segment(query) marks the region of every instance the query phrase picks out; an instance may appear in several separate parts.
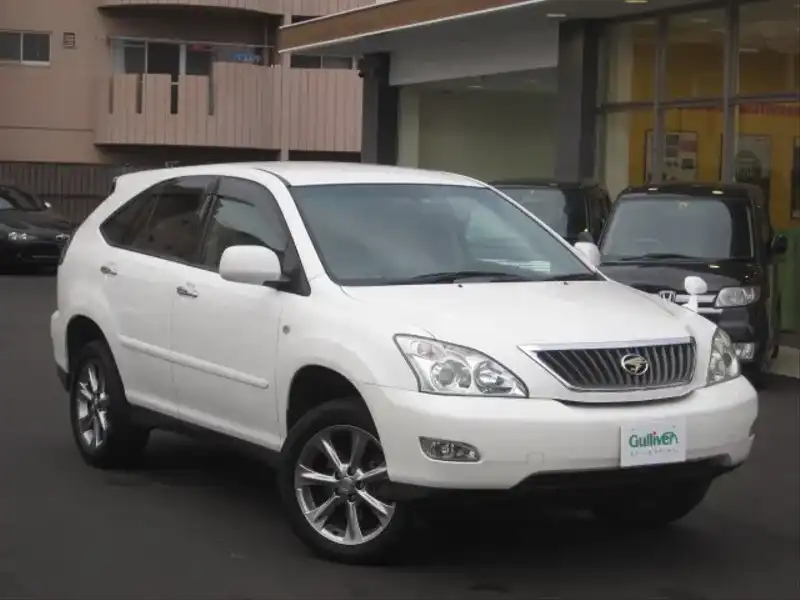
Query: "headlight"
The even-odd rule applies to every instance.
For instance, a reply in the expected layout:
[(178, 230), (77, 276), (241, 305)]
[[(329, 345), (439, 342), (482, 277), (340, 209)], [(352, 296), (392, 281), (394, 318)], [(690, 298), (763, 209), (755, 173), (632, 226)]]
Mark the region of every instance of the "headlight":
[(728, 334), (723, 330), (718, 328), (713, 336), (707, 378), (707, 385), (711, 385), (732, 379), (740, 375), (740, 362), (736, 355), (733, 344)]
[(748, 305), (756, 302), (760, 296), (760, 288), (757, 286), (747, 286), (743, 287), (733, 287), (723, 288), (719, 293), (716, 300), (716, 307), (739, 307)]
[(9, 232), (8, 235), (8, 239), (15, 242), (18, 241), (29, 241), (37, 239), (33, 235), (21, 232)]
[(430, 339), (398, 334), (394, 339), (417, 377), (420, 391), (434, 394), (476, 396), (527, 397), (527, 390), (522, 382), (510, 371), (491, 358), (475, 350)]

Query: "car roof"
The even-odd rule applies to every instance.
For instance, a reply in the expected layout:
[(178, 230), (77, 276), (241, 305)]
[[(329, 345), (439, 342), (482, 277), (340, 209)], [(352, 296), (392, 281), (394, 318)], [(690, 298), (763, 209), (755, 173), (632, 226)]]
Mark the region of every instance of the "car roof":
[(258, 170), (270, 173), (281, 179), (288, 186), (332, 185), (341, 184), (411, 184), (452, 185), (474, 187), (484, 187), (483, 183), (463, 175), (429, 170), (382, 165), (346, 162), (278, 161), (273, 162), (245, 162), (177, 167), (138, 172), (119, 176), (123, 178), (144, 176), (158, 180), (175, 177), (207, 174), (221, 168), (246, 171)]
[(714, 196), (722, 196), (729, 198), (748, 200), (759, 197), (760, 191), (758, 187), (750, 184), (738, 183), (706, 182), (672, 182), (668, 183), (628, 187), (620, 193), (620, 197), (635, 194), (656, 195), (661, 194), (678, 195), (690, 197), (706, 198)]
[(593, 181), (580, 181), (558, 180), (550, 178), (510, 178), (506, 179), (491, 180), (490, 185), (496, 187), (551, 187), (559, 189), (583, 189), (597, 186), (597, 183)]

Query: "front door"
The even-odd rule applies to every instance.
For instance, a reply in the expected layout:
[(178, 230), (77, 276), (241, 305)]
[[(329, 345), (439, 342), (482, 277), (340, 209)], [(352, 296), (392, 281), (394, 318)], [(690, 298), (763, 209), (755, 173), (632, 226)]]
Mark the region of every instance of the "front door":
[(274, 198), (267, 188), (255, 181), (231, 177), (222, 177), (209, 220), (206, 235), (194, 268), (187, 268), (172, 301), (172, 352), (175, 357), (173, 369), (181, 419), (251, 442), (277, 449), (280, 444), (275, 389), (275, 365), (284, 293), (271, 288), (230, 282), (222, 279), (217, 271), (225, 248), (238, 245), (261, 245), (271, 248), (282, 257), (288, 244), (289, 237)]

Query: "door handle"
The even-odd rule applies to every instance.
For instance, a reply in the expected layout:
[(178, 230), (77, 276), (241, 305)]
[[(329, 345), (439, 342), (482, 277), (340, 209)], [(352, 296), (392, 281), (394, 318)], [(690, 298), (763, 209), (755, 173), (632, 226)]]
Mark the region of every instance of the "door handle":
[(108, 265), (102, 265), (100, 268), (100, 272), (105, 275), (111, 276), (115, 276), (118, 274), (116, 269)]
[(190, 298), (197, 298), (198, 294), (195, 290), (188, 288), (184, 286), (178, 286), (176, 289), (177, 294), (180, 296)]

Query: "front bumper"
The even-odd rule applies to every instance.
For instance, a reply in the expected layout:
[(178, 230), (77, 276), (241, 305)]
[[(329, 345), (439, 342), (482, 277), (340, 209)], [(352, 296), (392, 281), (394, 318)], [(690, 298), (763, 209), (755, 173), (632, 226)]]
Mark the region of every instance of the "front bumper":
[[(757, 393), (744, 377), (696, 391), (681, 399), (632, 405), (578, 405), (543, 399), (476, 398), (437, 396), (374, 386), (364, 386), (363, 391), (381, 437), (391, 482), (415, 486), (460, 490), (509, 490), (534, 477), (582, 473), (596, 471), (620, 472), (621, 451), (620, 432), (623, 426), (659, 420), (684, 420), (686, 425), (686, 463), (660, 468), (679, 469), (704, 461), (721, 472), (742, 463), (749, 455), (753, 440), (752, 429), (758, 413)], [(479, 449), (481, 460), (475, 463), (451, 463), (431, 460), (422, 453), (419, 441), (420, 436), (468, 443)]]
[(32, 265), (46, 265), (48, 266), (57, 265), (63, 248), (65, 244), (54, 241), (26, 241), (12, 242), (5, 240), (0, 241), (0, 263), (7, 264)]

